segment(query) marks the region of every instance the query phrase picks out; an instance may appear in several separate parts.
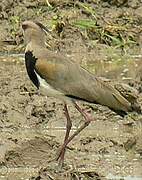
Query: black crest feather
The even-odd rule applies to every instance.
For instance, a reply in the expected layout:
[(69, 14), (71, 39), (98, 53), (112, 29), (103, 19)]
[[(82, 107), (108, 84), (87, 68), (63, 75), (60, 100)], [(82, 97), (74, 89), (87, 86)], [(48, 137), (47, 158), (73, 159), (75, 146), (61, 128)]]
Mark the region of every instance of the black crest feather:
[(35, 21), (36, 26), (37, 25), (43, 30), (47, 32), (50, 32), (49, 29), (47, 29), (44, 25), (39, 22)]

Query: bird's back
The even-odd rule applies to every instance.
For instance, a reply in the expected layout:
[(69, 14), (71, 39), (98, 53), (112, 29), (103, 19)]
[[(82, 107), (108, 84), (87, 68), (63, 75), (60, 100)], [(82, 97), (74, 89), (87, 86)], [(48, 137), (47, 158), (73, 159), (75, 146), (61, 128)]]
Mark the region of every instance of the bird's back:
[(42, 49), (42, 53), (38, 54), (39, 53), (35, 52), (35, 56), (37, 57), (37, 60), (35, 68), (37, 73), (49, 84), (55, 89), (60, 92), (64, 94), (64, 96), (69, 97), (75, 99), (87, 101), (87, 102), (99, 104), (107, 106), (116, 112), (121, 115), (125, 114), (125, 112), (131, 111), (131, 103), (125, 98), (121, 95), (119, 91), (112, 86), (109, 82), (104, 81), (100, 78), (89, 72), (74, 62), (60, 54), (56, 54), (52, 52), (45, 49)]

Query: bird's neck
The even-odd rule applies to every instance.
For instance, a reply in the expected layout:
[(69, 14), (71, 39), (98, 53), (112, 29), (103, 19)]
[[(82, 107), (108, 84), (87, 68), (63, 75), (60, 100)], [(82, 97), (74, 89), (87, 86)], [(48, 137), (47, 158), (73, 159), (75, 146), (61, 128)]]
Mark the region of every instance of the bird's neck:
[(32, 40), (28, 43), (26, 47), (26, 51), (33, 51), (35, 48), (37, 52), (38, 51), (43, 48), (46, 48), (45, 42), (41, 41), (36, 41), (34, 40), (36, 39)]
[(34, 31), (30, 32), (26, 31), (28, 32), (25, 32), (25, 40), (26, 44), (31, 44), (32, 46), (36, 46), (45, 47), (45, 43), (46, 39), (45, 41), (45, 35), (41, 32), (37, 33), (39, 32), (32, 32)]
[(46, 47), (45, 42), (45, 40), (43, 39), (39, 39), (41, 38), (37, 39), (33, 38), (35, 39), (31, 39), (30, 43), (33, 45), (42, 47)]

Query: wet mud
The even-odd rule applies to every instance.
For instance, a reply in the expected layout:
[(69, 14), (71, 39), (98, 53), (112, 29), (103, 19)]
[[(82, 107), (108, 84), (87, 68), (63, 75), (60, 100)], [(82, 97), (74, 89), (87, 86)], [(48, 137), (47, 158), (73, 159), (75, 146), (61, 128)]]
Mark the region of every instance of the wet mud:
[[(128, 177), (126, 176), (138, 177), (142, 176), (141, 166), (142, 162), (141, 158), (142, 152), (142, 142), (141, 138), (142, 134), (142, 117), (134, 114), (128, 116), (123, 119), (105, 107), (87, 104), (80, 102), (80, 104), (83, 108), (91, 113), (95, 120), (78, 136), (70, 143), (67, 149), (65, 159), (65, 165), (63, 169), (59, 168), (55, 159), (64, 138), (66, 121), (63, 111), (63, 104), (60, 100), (43, 96), (35, 89), (29, 80), (25, 70), (24, 60), (23, 57), (18, 58), (14, 57), (9, 58), (1, 58), (0, 63), (0, 70), (1, 74), (0, 79), (0, 150), (0, 178), (4, 179), (8, 178), (13, 179), (79, 179), (113, 179), (113, 177)], [(70, 103), (69, 105), (69, 110), (73, 123), (72, 133), (80, 126), (84, 119), (79, 114)], [(141, 94), (139, 94), (140, 102), (142, 98)]]

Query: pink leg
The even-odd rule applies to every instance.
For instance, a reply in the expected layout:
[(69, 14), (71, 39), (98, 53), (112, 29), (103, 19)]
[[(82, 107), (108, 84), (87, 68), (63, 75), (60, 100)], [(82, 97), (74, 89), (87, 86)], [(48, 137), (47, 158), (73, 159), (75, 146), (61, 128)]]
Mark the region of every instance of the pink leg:
[(82, 114), (85, 119), (85, 120), (84, 124), (79, 127), (77, 131), (70, 136), (70, 137), (65, 140), (63, 145), (62, 146), (60, 153), (58, 157), (60, 165), (64, 164), (63, 163), (65, 152), (66, 147), (71, 140), (76, 136), (85, 128), (90, 124), (90, 122), (94, 120), (95, 119), (92, 119), (86, 112), (82, 112), (84, 111), (78, 106), (76, 102), (73, 101), (74, 104), (77, 110)]
[(62, 145), (59, 155), (58, 154), (57, 160), (59, 160), (59, 164), (62, 165), (64, 160), (64, 156), (66, 148), (64, 147), (66, 147), (66, 143), (68, 139), (69, 135), (72, 125), (72, 124), (68, 111), (66, 103), (64, 106), (64, 113), (66, 117), (67, 121), (66, 128), (66, 132), (63, 145)]

